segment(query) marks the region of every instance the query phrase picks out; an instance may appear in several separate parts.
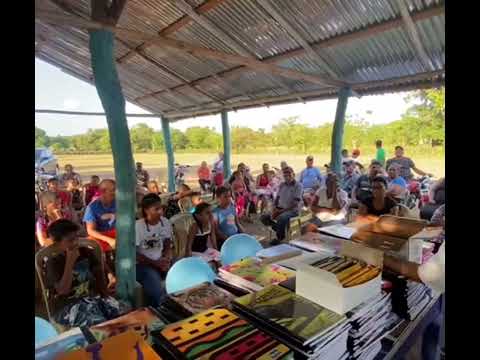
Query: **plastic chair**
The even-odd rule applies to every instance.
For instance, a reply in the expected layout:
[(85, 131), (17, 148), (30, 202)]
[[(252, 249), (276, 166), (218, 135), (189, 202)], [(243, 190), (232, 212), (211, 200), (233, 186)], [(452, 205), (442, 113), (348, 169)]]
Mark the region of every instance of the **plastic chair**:
[(58, 333), (54, 326), (47, 321), (39, 317), (35, 317), (35, 346), (37, 346), (57, 336), (59, 334)]
[[(53, 298), (50, 296), (49, 289), (47, 289), (45, 279), (45, 271), (46, 265), (49, 260), (61, 252), (57, 244), (53, 244), (38, 251), (35, 256), (35, 266), (38, 277), (39, 282), (48, 317), (51, 323), (54, 321), (52, 315), (51, 310), (53, 306)], [(85, 239), (79, 239), (79, 247), (87, 247), (93, 250), (95, 256), (98, 261), (103, 265), (101, 250), (97, 242), (93, 240)]]
[(263, 248), (259, 242), (256, 238), (247, 234), (237, 234), (228, 238), (223, 244), (221, 250), (221, 259), (222, 265), (228, 265), (235, 262), (247, 257), (255, 256), (257, 252)]
[(209, 264), (204, 260), (198, 257), (189, 257), (177, 261), (170, 269), (167, 274), (165, 284), (167, 293), (169, 294), (184, 290), (184, 289), (198, 285), (204, 282), (209, 282), (211, 283), (215, 280), (216, 276)]

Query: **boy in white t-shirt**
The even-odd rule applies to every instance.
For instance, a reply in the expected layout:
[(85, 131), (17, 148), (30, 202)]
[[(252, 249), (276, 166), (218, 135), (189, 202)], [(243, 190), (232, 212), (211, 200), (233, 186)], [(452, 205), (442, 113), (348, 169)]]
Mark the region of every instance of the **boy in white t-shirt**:
[(141, 283), (153, 306), (157, 307), (166, 295), (164, 280), (172, 262), (172, 227), (169, 221), (163, 215), (163, 208), (160, 197), (155, 194), (147, 194), (142, 200), (141, 206), (142, 212), (142, 218), (136, 221), (136, 236), (137, 256), (136, 275), (137, 281)]

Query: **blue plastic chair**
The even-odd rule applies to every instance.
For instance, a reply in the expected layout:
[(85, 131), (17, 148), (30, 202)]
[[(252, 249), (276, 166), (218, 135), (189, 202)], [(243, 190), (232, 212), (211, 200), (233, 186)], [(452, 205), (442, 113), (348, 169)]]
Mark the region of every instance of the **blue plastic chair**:
[(228, 265), (232, 263), (236, 262), (247, 257), (255, 256), (258, 251), (263, 249), (263, 248), (256, 238), (247, 234), (237, 234), (230, 237), (226, 240), (222, 246), (221, 251), (221, 259), (222, 265)]
[(37, 346), (57, 336), (58, 334), (57, 330), (54, 327), (54, 326), (47, 321), (41, 318), (37, 317), (35, 317), (35, 346)]
[(165, 284), (167, 293), (169, 294), (184, 290), (184, 289), (198, 285), (204, 282), (208, 282), (212, 283), (216, 276), (212, 269), (206, 261), (198, 257), (187, 257), (189, 258), (184, 258), (176, 262), (170, 269), (167, 274)]

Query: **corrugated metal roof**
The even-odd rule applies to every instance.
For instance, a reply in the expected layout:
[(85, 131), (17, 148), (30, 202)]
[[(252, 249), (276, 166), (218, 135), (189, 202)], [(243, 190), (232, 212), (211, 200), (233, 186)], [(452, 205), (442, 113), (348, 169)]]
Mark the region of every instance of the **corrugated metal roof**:
[[(442, 0), (404, 0), (411, 15), (428, 60), (422, 59), (408, 32), (396, 0), (182, 0), (182, 7), (175, 1), (129, 0), (117, 27), (153, 35), (160, 33), (176, 40), (226, 53), (243, 55), (303, 73), (321, 76), (333, 72), (341, 80), (347, 82), (360, 93), (377, 92), (441, 82), (445, 61), (445, 19)], [(333, 96), (338, 90), (315, 82), (281, 77), (242, 66), (196, 56), (186, 52), (144, 44), (140, 41), (121, 38), (116, 43), (115, 56), (119, 64), (118, 69), (125, 95), (128, 100), (148, 110), (174, 118), (180, 118), (200, 109), (214, 112), (230, 106), (239, 107), (260, 106), (264, 103), (286, 102)], [(86, 81), (92, 81), (87, 31), (66, 26), (52, 25), (36, 19), (37, 56)], [(75, 15), (89, 19), (90, 0), (68, 1)], [(185, 9), (185, 1), (200, 17), (199, 21), (189, 17), (190, 8)], [(63, 11), (46, 2), (46, 10), (62, 13)], [(301, 48), (307, 42), (310, 49)], [(284, 28), (285, 20), (291, 28)]]

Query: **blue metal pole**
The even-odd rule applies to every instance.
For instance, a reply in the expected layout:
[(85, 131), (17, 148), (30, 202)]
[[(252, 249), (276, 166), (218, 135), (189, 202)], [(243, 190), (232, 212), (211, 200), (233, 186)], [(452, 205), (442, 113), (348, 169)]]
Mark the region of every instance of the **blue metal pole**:
[(134, 305), (135, 301), (136, 268), (135, 225), (136, 202), (135, 197), (135, 187), (136, 183), (133, 158), (129, 132), (125, 110), (125, 101), (118, 77), (114, 55), (114, 35), (111, 31), (99, 30), (91, 30), (90, 35), (90, 43), (91, 63), (97, 91), (106, 115), (114, 164), (115, 177), (117, 185), (116, 192), (116, 272), (118, 281), (116, 289), (117, 297)]
[(335, 120), (333, 127), (332, 137), (331, 156), (331, 169), (338, 175), (340, 175), (342, 166), (341, 161), (341, 153), (343, 145), (343, 140), (346, 110), (348, 102), (348, 98), (351, 94), (351, 88), (345, 87), (340, 89), (338, 98), (336, 111)]
[(224, 157), (224, 178), (227, 179), (231, 176), (231, 137), (229, 124), (228, 117), (228, 112), (224, 110), (221, 113), (222, 126)]
[(171, 136), (170, 128), (168, 119), (164, 117), (161, 117), (162, 131), (164, 139), (165, 148), (167, 156), (167, 162), (168, 184), (168, 192), (175, 192), (175, 171), (174, 154)]

